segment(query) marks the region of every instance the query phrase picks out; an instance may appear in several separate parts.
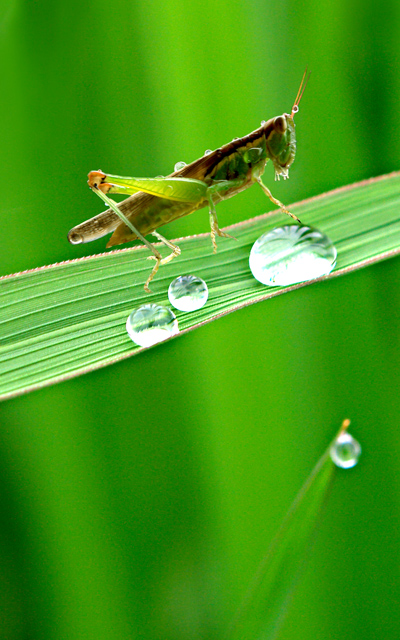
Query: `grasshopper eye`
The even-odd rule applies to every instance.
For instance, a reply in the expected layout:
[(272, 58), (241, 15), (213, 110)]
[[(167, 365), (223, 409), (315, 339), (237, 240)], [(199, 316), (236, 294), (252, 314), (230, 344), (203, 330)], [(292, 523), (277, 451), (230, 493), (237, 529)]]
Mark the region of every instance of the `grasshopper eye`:
[(281, 134), (284, 134), (287, 128), (287, 126), (286, 119), (282, 116), (277, 116), (274, 120), (274, 130)]

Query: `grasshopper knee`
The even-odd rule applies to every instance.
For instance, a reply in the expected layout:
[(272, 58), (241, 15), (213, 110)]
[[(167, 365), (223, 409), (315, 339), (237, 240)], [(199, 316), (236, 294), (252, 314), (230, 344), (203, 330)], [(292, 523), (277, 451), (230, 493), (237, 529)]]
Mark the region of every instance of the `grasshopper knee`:
[(105, 183), (106, 174), (100, 170), (98, 171), (91, 171), (88, 175), (88, 184), (91, 189), (97, 189), (101, 191), (106, 194), (111, 189), (112, 185), (106, 182)]

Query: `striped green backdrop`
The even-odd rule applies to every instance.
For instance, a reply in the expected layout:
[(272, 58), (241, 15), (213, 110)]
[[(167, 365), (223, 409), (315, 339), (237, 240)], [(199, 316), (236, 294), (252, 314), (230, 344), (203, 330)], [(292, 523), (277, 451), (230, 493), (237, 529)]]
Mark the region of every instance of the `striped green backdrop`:
[[(249, 307), (133, 359), (59, 385), (11, 400), (0, 405), (0, 581), (0, 638), (6, 640), (201, 640), (221, 638), (257, 565), (296, 492), (344, 418), (352, 418), (352, 432), (362, 443), (364, 455), (354, 471), (339, 474), (304, 576), (293, 599), (282, 634), (285, 639), (338, 638), (345, 640), (385, 640), (398, 637), (400, 461), (399, 414), (400, 260), (394, 260)], [(290, 110), (306, 64), (312, 72), (297, 120), (298, 154), (289, 181), (273, 184), (273, 168), (267, 167), (266, 182), (286, 204), (358, 180), (399, 169), (398, 107), (400, 100), (400, 5), (396, 2), (289, 0), (280, 3), (263, 0), (112, 1), (2, 0), (0, 12), (1, 118), (1, 201), (2, 239), (0, 275), (103, 251), (104, 241), (71, 247), (65, 238), (70, 227), (103, 210), (85, 184), (87, 171), (100, 168), (115, 174), (149, 176), (169, 173), (177, 161), (187, 161), (257, 127), (261, 120)], [(222, 226), (269, 210), (265, 196), (253, 188), (218, 207)], [(164, 229), (169, 239), (208, 230), (207, 215), (202, 210)]]

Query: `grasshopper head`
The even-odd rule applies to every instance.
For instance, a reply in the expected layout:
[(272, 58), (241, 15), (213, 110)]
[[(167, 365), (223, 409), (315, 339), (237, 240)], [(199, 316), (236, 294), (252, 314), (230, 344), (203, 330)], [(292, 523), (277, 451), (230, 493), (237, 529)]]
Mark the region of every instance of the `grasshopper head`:
[(285, 113), (277, 117), (272, 120), (272, 129), (266, 142), (269, 153), (275, 168), (275, 179), (279, 179), (281, 175), (285, 179), (289, 177), (289, 169), (294, 160), (296, 152), (296, 141), (294, 119), (294, 115), (299, 111), (299, 104), (308, 81), (309, 75), (306, 80), (307, 70), (306, 68), (297, 95), (290, 114)]
[(294, 161), (296, 150), (296, 146), (295, 127), (292, 114), (286, 114), (286, 113), (273, 119), (273, 128), (266, 142), (269, 154), (275, 169), (275, 179), (279, 179), (281, 175), (285, 179), (289, 177), (289, 168)]

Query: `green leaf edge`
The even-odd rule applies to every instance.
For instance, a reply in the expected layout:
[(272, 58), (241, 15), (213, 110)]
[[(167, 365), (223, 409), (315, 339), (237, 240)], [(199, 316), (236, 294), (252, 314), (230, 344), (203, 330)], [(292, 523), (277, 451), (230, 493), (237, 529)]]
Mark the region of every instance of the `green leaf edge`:
[(226, 634), (224, 640), (259, 640), (274, 640), (279, 634), (283, 622), (288, 611), (288, 607), (308, 558), (313, 536), (319, 523), (338, 469), (331, 459), (330, 452), (332, 446), (351, 424), (349, 419), (343, 421), (339, 431), (310, 473), (297, 494), (282, 521), (269, 547), (254, 576)]

